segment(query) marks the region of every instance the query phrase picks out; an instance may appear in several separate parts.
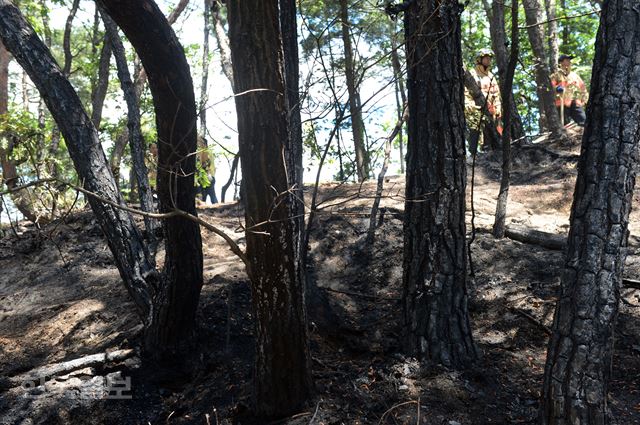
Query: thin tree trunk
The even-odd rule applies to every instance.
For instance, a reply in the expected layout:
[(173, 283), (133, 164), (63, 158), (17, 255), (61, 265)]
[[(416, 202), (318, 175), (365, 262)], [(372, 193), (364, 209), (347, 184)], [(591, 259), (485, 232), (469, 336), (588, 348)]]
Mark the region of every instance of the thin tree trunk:
[(637, 73), (640, 68), (640, 3), (635, 0), (611, 0), (604, 2), (597, 39), (588, 112), (578, 169), (578, 174), (571, 214), (567, 256), (562, 276), (545, 370), (540, 421), (543, 425), (596, 425), (614, 423), (609, 416), (607, 395), (612, 365), (615, 322), (617, 317), (621, 282), (627, 250), (629, 216), (639, 159), (640, 127), (640, 80)]
[(227, 190), (233, 182), (236, 172), (240, 158), (240, 154), (236, 154), (234, 158), (232, 164), (228, 181), (225, 183), (221, 189), (221, 202), (224, 203)]
[(391, 41), (391, 60), (394, 74), (397, 115), (398, 122), (402, 121), (403, 123), (398, 131), (399, 151), (400, 159), (401, 173), (405, 174), (404, 142), (403, 137), (403, 130), (404, 120), (402, 120), (406, 103), (406, 94), (404, 82), (404, 78), (398, 52), (398, 47), (395, 35), (396, 21), (393, 21), (391, 28), (392, 32)]
[(229, 81), (233, 89), (234, 82), (233, 69), (231, 61), (231, 55), (228, 40), (228, 38), (223, 26), (220, 14), (220, 4), (219, 0), (214, 0), (212, 7), (212, 15), (214, 26), (214, 33), (218, 47), (222, 69), (224, 74)]
[[(247, 256), (251, 265), (248, 271), (251, 280), (256, 347), (254, 378), (255, 412), (261, 418), (286, 416), (302, 408), (312, 392), (304, 294), (299, 257), (297, 227), (293, 214), (297, 201), (289, 190), (292, 179), (288, 174), (285, 158), (290, 158), (289, 126), (282, 38), (280, 33), (278, 0), (244, 0), (228, 2), (229, 32), (236, 93), (247, 93), (236, 98), (240, 153), (242, 161), (243, 189), (242, 193), (245, 209)], [(255, 89), (267, 89), (248, 93)]]
[(207, 129), (206, 108), (208, 88), (208, 79), (210, 58), (209, 43), (211, 16), (211, 10), (214, 0), (205, 0), (203, 30), (203, 47), (202, 68), (201, 89), (198, 110), (199, 115), (200, 131), (199, 133), (205, 142), (205, 148), (207, 145), (206, 139)]
[[(16, 7), (8, 0), (0, 0), (0, 37), (32, 79), (65, 137), (71, 158), (85, 188), (117, 204), (123, 204), (107, 165), (97, 132), (83, 108), (79, 98), (46, 47), (41, 41)], [(151, 310), (152, 295), (146, 279), (153, 280), (155, 275), (141, 237), (130, 215), (90, 196), (88, 200), (105, 235), (121, 276), (142, 318), (146, 321)]]
[(548, 47), (549, 69), (552, 74), (556, 72), (558, 67), (559, 48), (558, 45), (558, 22), (556, 19), (556, 13), (557, 9), (556, 0), (544, 0), (547, 19), (546, 32)]
[(495, 220), (493, 228), (493, 236), (497, 238), (503, 238), (505, 231), (508, 194), (510, 183), (511, 161), (511, 135), (512, 109), (510, 103), (513, 84), (514, 74), (518, 59), (519, 49), (518, 18), (518, 0), (512, 0), (511, 13), (511, 48), (509, 60), (501, 87), (501, 96), (503, 100), (503, 108), (505, 112), (504, 119), (504, 131), (502, 135), (503, 155), (502, 174), (499, 194), (496, 207)]
[(115, 179), (118, 188), (120, 188), (119, 182), (120, 178), (120, 167), (123, 156), (129, 139), (129, 134), (128, 129), (123, 130), (117, 136), (109, 158), (109, 165), (112, 173)]
[[(495, 0), (490, 3), (486, 0), (483, 1), (486, 13), (489, 19), (489, 27), (491, 38), (492, 47), (495, 55), (498, 72), (499, 81), (502, 82), (506, 77), (506, 73), (509, 57), (507, 50), (506, 28), (505, 21), (505, 5), (503, 0)], [(518, 112), (513, 91), (511, 91), (505, 95), (509, 97), (509, 102), (512, 120), (511, 127), (511, 137), (513, 140), (525, 138), (525, 133), (521, 118)], [(505, 108), (506, 102), (503, 102), (503, 115), (506, 114)], [(507, 99), (503, 96), (502, 99)]]
[(92, 104), (92, 110), (91, 119), (95, 126), (99, 129), (102, 118), (103, 107), (107, 92), (109, 83), (109, 79), (112, 37), (107, 31), (104, 37), (99, 61), (98, 72), (98, 77), (91, 94)]
[(372, 249), (375, 238), (376, 219), (383, 192), (384, 180), (389, 165), (392, 142), (395, 138), (401, 134), (401, 130), (405, 122), (408, 118), (408, 114), (405, 109), (397, 122), (392, 131), (385, 141), (385, 147), (383, 164), (378, 175), (376, 191), (376, 196), (370, 213), (369, 226), (366, 241), (368, 246)]
[(565, 133), (564, 129), (555, 106), (555, 101), (554, 94), (551, 89), (550, 74), (544, 40), (543, 25), (537, 25), (543, 21), (540, 6), (540, 0), (523, 0), (529, 40), (532, 48), (533, 54), (536, 81), (541, 121), (546, 129), (551, 132), (553, 137), (558, 138), (564, 137)]
[[(148, 75), (155, 108), (159, 155), (157, 186), (161, 212), (168, 212), (175, 208), (196, 215), (194, 182), (197, 123), (197, 112), (192, 81), (184, 51), (170, 25), (156, 4), (151, 0), (100, 0), (102, 6), (123, 31), (136, 50)], [(192, 353), (192, 346), (196, 325), (196, 312), (202, 283), (203, 263), (200, 230), (196, 223), (181, 217), (174, 217), (163, 222), (166, 258), (163, 273), (164, 281), (154, 298), (154, 309), (150, 324), (145, 335), (147, 354), (162, 363), (181, 363), (186, 355)]]
[[(570, 28), (566, 23), (563, 25), (562, 34), (562, 43), (563, 49), (567, 47), (569, 42)], [(567, 9), (566, 0), (560, 0), (560, 3), (562, 11), (564, 16), (568, 16)]]
[[(2, 168), (2, 180), (9, 190), (19, 186), (19, 176), (16, 161), (12, 158), (13, 150), (18, 141), (13, 135), (3, 132), (2, 136), (6, 141), (6, 147), (0, 144), (0, 165)], [(11, 60), (11, 54), (4, 45), (0, 41), (0, 115), (8, 114), (9, 71), (9, 64)], [(34, 210), (33, 205), (27, 193), (16, 193), (11, 198), (15, 206), (26, 219), (35, 223), (39, 222), (39, 217)]]
[(463, 98), (463, 74), (458, 3), (453, 0), (426, 0), (411, 3), (405, 13), (408, 102), (409, 109), (406, 195), (404, 229), (403, 318), (403, 340), (405, 352), (425, 362), (429, 361), (457, 368), (475, 362), (477, 354), (472, 338), (467, 307), (467, 246), (465, 242), (465, 156)]
[(360, 99), (359, 88), (357, 84), (356, 70), (353, 50), (351, 42), (351, 24), (349, 18), (347, 0), (340, 0), (340, 14), (342, 33), (342, 39), (344, 47), (345, 76), (349, 98), (349, 104), (355, 152), (357, 177), (359, 182), (369, 179), (370, 174), (368, 153), (365, 142), (365, 138), (364, 123), (362, 117), (362, 111)]
[[(118, 70), (118, 76), (127, 106), (127, 130), (133, 168), (135, 175), (140, 199), (141, 209), (148, 212), (154, 212), (152, 193), (149, 182), (149, 175), (145, 160), (145, 142), (142, 134), (140, 120), (140, 112), (126, 58), (126, 52), (119, 35), (117, 26), (108, 15), (102, 14), (106, 32), (105, 42), (110, 41)], [(155, 243), (154, 234), (159, 224), (148, 217), (143, 217), (149, 240)]]
[(73, 22), (76, 14), (79, 7), (79, 0), (74, 0), (70, 11), (66, 21), (63, 38), (64, 63), (62, 71), (64, 76), (68, 77), (71, 72), (71, 67), (73, 58), (70, 45), (71, 45), (71, 34)]

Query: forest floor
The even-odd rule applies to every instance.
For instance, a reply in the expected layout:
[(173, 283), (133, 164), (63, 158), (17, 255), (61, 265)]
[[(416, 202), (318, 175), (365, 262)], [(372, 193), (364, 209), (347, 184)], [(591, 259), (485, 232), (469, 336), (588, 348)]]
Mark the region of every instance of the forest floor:
[[(469, 285), (471, 322), (482, 357), (475, 367), (462, 371), (424, 365), (402, 355), (398, 341), (401, 315), (403, 177), (388, 177), (374, 245), (364, 244), (375, 184), (322, 184), (323, 210), (312, 230), (308, 275), (327, 297), (336, 316), (327, 328), (321, 317), (310, 324), (312, 363), (317, 395), (306, 411), (275, 424), (417, 424), (459, 424), (534, 424), (539, 402), (547, 343), (563, 259), (562, 252), (508, 239), (496, 240), (486, 231), (492, 226), (500, 173), (500, 153), (480, 153), (475, 169), (474, 197), (476, 236), (471, 248), (475, 277)], [(251, 392), (253, 342), (249, 284), (240, 262), (217, 235), (203, 231), (205, 281), (198, 314), (200, 362), (199, 373), (186, 385), (157, 385), (135, 355), (120, 362), (96, 363), (44, 382), (19, 382), (18, 376), (39, 366), (140, 345), (141, 327), (98, 226), (89, 212), (81, 212), (39, 231), (21, 222), (16, 236), (9, 229), (0, 241), (0, 374), (0, 424), (237, 424), (270, 422), (246, 419)], [(567, 233), (579, 148), (579, 133), (571, 141), (513, 145), (514, 168), (509, 196), (508, 223), (557, 234)], [(616, 424), (640, 424), (640, 291), (624, 288), (617, 327), (609, 403)], [(242, 211), (236, 203), (200, 208), (200, 216), (231, 234), (242, 245)], [(625, 277), (640, 278), (640, 213), (635, 200)]]

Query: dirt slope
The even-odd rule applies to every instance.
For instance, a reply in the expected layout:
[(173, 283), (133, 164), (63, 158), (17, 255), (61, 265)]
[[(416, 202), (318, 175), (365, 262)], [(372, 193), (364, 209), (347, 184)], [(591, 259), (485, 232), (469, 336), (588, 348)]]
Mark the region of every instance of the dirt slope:
[[(335, 316), (314, 318), (310, 326), (317, 396), (307, 410), (278, 424), (416, 424), (418, 413), (422, 424), (488, 424), (535, 423), (548, 335), (563, 253), (506, 239), (498, 241), (479, 231), (471, 248), (475, 273), (469, 289), (474, 336), (484, 356), (475, 368), (460, 372), (420, 365), (400, 353), (398, 341), (401, 309), (403, 177), (390, 177), (386, 184), (375, 244), (363, 243), (375, 184), (361, 186), (328, 184), (322, 186), (323, 209), (313, 227), (308, 275), (326, 297)], [(78, 423), (83, 424), (252, 423), (245, 415), (251, 393), (252, 329), (249, 285), (240, 263), (217, 236), (204, 232), (205, 280), (199, 312), (200, 371), (187, 386), (153, 385), (153, 370), (142, 369), (136, 357), (104, 367), (94, 366), (45, 382), (10, 386), (6, 380), (45, 364), (74, 359), (96, 353), (138, 346), (141, 329), (101, 234), (88, 211), (72, 215), (63, 222), (38, 231), (22, 223), (18, 237), (10, 231), (0, 241), (0, 369), (5, 381), (0, 387), (0, 424)], [(579, 148), (577, 142), (561, 144), (544, 141), (535, 145), (514, 145), (514, 177), (509, 200), (508, 222), (555, 233), (566, 232)], [(640, 369), (640, 315), (638, 291), (623, 289), (610, 400), (611, 408), (619, 424), (640, 423), (640, 394), (636, 385)], [(481, 229), (492, 225), (499, 177), (500, 155), (492, 153), (478, 156), (474, 182), (475, 225)], [(244, 243), (239, 230), (243, 211), (235, 203), (201, 209), (200, 214)], [(626, 275), (640, 278), (640, 232), (637, 207), (631, 219), (631, 244)], [(111, 383), (131, 378), (131, 385), (120, 400), (101, 391)]]

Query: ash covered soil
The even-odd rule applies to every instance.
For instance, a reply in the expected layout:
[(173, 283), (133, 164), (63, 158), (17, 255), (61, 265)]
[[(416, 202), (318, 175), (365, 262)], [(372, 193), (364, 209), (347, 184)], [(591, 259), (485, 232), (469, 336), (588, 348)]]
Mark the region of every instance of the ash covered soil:
[[(461, 371), (420, 364), (401, 354), (399, 343), (401, 313), (403, 177), (387, 177), (374, 244), (364, 243), (375, 185), (323, 184), (320, 191), (322, 209), (312, 230), (307, 275), (328, 301), (332, 316), (312, 311), (310, 327), (313, 374), (318, 394), (305, 411), (274, 423), (247, 416), (251, 392), (253, 340), (249, 282), (241, 264), (218, 236), (203, 230), (204, 283), (198, 314), (198, 373), (187, 383), (155, 384), (154, 370), (143, 367), (135, 353), (122, 361), (91, 365), (41, 382), (16, 383), (14, 378), (41, 366), (139, 346), (142, 329), (100, 231), (90, 212), (75, 213), (40, 230), (20, 222), (18, 236), (8, 229), (0, 242), (0, 424), (239, 424), (248, 423), (317, 424), (417, 424), (532, 424), (536, 422), (547, 344), (563, 260), (563, 252), (507, 239), (497, 240), (485, 231), (492, 225), (500, 175), (501, 153), (486, 153), (477, 157), (473, 186), (475, 237), (471, 250), (474, 276), (469, 285), (469, 308), (476, 342), (483, 356), (475, 367)], [(513, 145), (514, 165), (507, 224), (558, 234), (567, 233), (579, 148), (579, 133), (571, 141)], [(609, 402), (616, 424), (640, 423), (640, 290), (622, 288)], [(201, 217), (228, 232), (243, 248), (242, 210), (236, 203), (199, 209)], [(629, 252), (625, 276), (640, 279), (640, 217), (635, 199), (630, 225)], [(130, 379), (130, 390), (106, 395), (99, 390), (110, 382), (122, 382)], [(471, 188), (468, 184), (467, 203), (470, 208)], [(468, 232), (473, 215), (468, 211)]]

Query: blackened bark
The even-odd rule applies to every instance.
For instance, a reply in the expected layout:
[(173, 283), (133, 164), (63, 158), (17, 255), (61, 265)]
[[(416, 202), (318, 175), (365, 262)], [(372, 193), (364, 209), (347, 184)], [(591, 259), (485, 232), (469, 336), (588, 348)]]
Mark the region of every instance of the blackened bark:
[[(493, 0), (489, 6), (488, 0), (484, 0), (485, 10), (489, 19), (489, 27), (491, 38), (492, 47), (494, 52), (498, 69), (498, 77), (500, 82), (504, 81), (506, 74), (509, 58), (509, 54), (507, 50), (508, 44), (506, 36), (505, 15), (504, 1), (500, 0)], [(518, 112), (512, 89), (505, 95), (501, 95), (503, 99), (509, 98), (509, 102), (511, 114), (511, 138), (514, 140), (525, 138), (525, 133), (521, 118)], [(503, 117), (506, 113), (505, 108), (507, 102), (503, 101)]]
[(467, 276), (467, 246), (465, 242), (465, 159), (463, 97), (463, 73), (461, 53), (459, 6), (455, 0), (424, 0), (412, 2), (405, 14), (405, 32), (408, 74), (407, 79), (409, 116), (404, 237), (403, 309), (404, 325), (404, 347), (407, 354), (452, 367), (460, 367), (472, 363), (477, 357), (468, 317), (466, 280)]
[[(96, 130), (82, 106), (81, 101), (46, 47), (40, 40), (16, 7), (9, 0), (0, 0), (0, 37), (16, 59), (29, 75), (41, 94), (65, 138), (69, 152), (79, 176), (86, 189), (118, 204), (123, 204), (110, 171)], [(154, 269), (149, 261), (142, 239), (130, 215), (90, 196), (88, 200), (105, 235), (121, 276), (142, 317), (146, 321), (151, 310), (151, 295), (146, 279), (154, 279)]]
[(581, 424), (587, 425), (611, 423), (607, 403), (608, 384), (611, 372), (615, 322), (618, 312), (619, 294), (628, 241), (628, 223), (639, 156), (640, 123), (640, 3), (634, 0), (609, 0), (604, 3), (596, 45), (589, 105), (571, 214), (567, 256), (561, 279), (560, 293), (553, 324), (553, 334), (549, 344), (542, 397), (541, 424)]
[[(146, 71), (143, 67), (140, 67), (135, 74), (134, 83), (135, 88), (138, 99), (140, 98), (147, 80), (147, 76)], [(177, 20), (189, 4), (190, 0), (179, 0), (178, 4), (175, 7), (168, 16), (167, 19), (169, 25), (173, 25)], [(139, 60), (135, 58), (134, 65), (135, 65)]]
[(344, 68), (349, 100), (349, 107), (354, 144), (356, 163), (356, 170), (359, 183), (370, 178), (370, 168), (367, 148), (365, 142), (365, 133), (359, 89), (357, 82), (356, 67), (353, 50), (351, 42), (351, 25), (348, 12), (347, 0), (340, 0), (340, 14), (342, 34), (342, 38), (344, 49)]
[(234, 157), (232, 164), (228, 181), (225, 183), (221, 189), (221, 202), (224, 203), (227, 190), (233, 182), (237, 169), (240, 158), (240, 154), (236, 154)]
[(543, 25), (538, 25), (543, 21), (540, 6), (540, 0), (523, 0), (523, 4), (526, 18), (528, 37), (533, 51), (534, 69), (541, 121), (547, 130), (551, 132), (553, 137), (560, 138), (566, 135), (555, 106), (555, 101), (554, 94), (551, 89), (550, 72), (548, 65), (548, 58), (545, 47)]
[[(294, 195), (292, 209), (292, 217), (294, 224), (293, 232), (295, 236), (296, 252), (306, 248), (302, 246), (302, 237), (304, 233), (304, 218), (305, 208), (303, 200), (303, 166), (302, 159), (303, 153), (302, 124), (300, 112), (299, 66), (296, 0), (279, 0), (281, 33), (283, 45), (284, 69), (286, 92), (286, 108), (288, 112), (289, 128), (288, 146), (285, 151), (286, 156), (289, 185)], [(299, 268), (300, 274), (304, 269), (304, 265), (300, 263)], [(301, 261), (303, 257), (301, 252), (297, 259)], [(303, 275), (299, 278), (303, 280)]]
[(251, 265), (248, 271), (252, 284), (252, 300), (255, 323), (256, 352), (254, 378), (255, 411), (261, 417), (285, 416), (301, 408), (309, 397), (312, 391), (304, 293), (295, 241), (298, 240), (295, 221), (292, 216), (296, 201), (289, 191), (291, 179), (285, 163), (290, 145), (282, 38), (280, 32), (278, 0), (244, 0), (228, 2), (229, 36), (234, 71), (239, 140), (244, 189), (242, 193), (245, 206), (247, 256)]
[[(197, 115), (193, 85), (188, 64), (183, 49), (164, 15), (152, 0), (100, 0), (102, 6), (123, 31), (136, 50), (146, 71), (154, 102), (159, 151), (157, 188), (161, 212), (168, 212), (175, 208), (196, 215), (194, 183)], [(155, 294), (153, 316), (144, 338), (148, 355), (162, 362), (180, 362), (183, 355), (189, 352), (196, 325), (195, 318), (202, 282), (203, 263), (200, 230), (197, 224), (184, 218), (176, 217), (163, 221), (166, 254), (163, 283)]]
[(505, 233), (508, 194), (510, 183), (511, 162), (512, 160), (511, 155), (512, 109), (510, 103), (512, 99), (512, 91), (514, 75), (518, 59), (519, 49), (518, 20), (518, 0), (512, 0), (511, 13), (512, 24), (511, 25), (511, 45), (509, 61), (507, 67), (501, 86), (501, 96), (503, 100), (504, 118), (504, 131), (502, 135), (502, 149), (503, 159), (500, 189), (496, 207), (495, 219), (493, 229), (493, 236), (497, 238), (503, 238)]
[[(154, 210), (152, 192), (150, 188), (148, 170), (144, 160), (146, 150), (140, 122), (140, 112), (138, 102), (126, 59), (126, 52), (123, 44), (120, 39), (117, 26), (108, 15), (102, 14), (106, 32), (105, 43), (110, 41), (116, 62), (118, 76), (127, 106), (127, 131), (133, 167), (136, 178), (142, 211), (152, 212)], [(154, 241), (154, 233), (158, 223), (148, 217), (144, 217), (145, 226), (149, 240)]]

